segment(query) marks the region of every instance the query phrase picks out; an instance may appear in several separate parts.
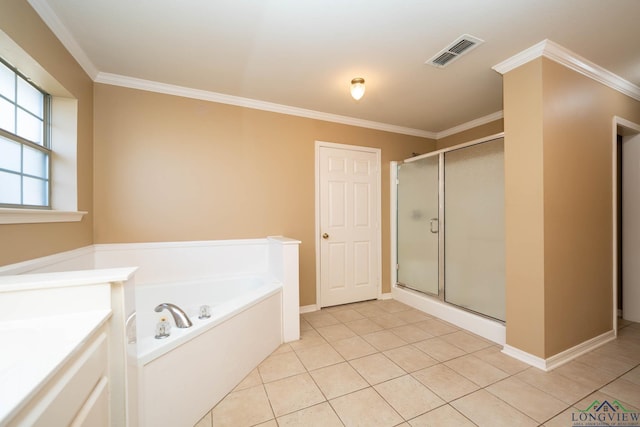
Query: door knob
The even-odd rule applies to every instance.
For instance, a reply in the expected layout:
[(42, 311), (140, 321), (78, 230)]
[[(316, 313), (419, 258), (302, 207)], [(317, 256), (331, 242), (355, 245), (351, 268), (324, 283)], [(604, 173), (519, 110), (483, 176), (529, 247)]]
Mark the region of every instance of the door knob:
[(328, 239), (329, 237), (330, 236), (326, 233), (323, 233), (322, 238), (324, 239)]

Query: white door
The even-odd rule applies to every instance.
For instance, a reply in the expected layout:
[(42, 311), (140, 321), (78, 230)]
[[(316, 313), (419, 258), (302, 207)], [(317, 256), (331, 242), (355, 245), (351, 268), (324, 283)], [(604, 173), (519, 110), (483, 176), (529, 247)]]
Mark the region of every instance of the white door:
[(319, 306), (323, 307), (377, 298), (379, 293), (379, 275), (380, 233), (379, 229), (380, 185), (380, 150), (347, 146), (340, 146), (336, 144), (318, 143), (318, 176), (319, 254), (320, 285), (319, 290)]

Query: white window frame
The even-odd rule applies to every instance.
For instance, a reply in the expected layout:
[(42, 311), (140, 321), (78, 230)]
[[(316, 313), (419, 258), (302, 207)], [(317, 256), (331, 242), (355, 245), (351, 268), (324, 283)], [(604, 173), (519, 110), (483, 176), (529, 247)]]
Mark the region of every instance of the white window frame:
[(0, 55), (24, 74), (29, 75), (37, 85), (51, 95), (51, 160), (51, 166), (49, 179), (50, 191), (50, 209), (10, 208), (0, 208), (0, 224), (50, 223), (59, 222), (79, 222), (87, 212), (77, 210), (77, 140), (78, 118), (78, 100), (67, 90), (27, 53), (6, 34), (0, 30)]
[[(17, 125), (13, 132), (6, 129), (0, 129), (0, 136), (7, 140), (12, 141), (20, 145), (22, 150), (26, 147), (43, 153), (47, 156), (46, 177), (36, 177), (45, 180), (47, 184), (46, 204), (40, 205), (32, 205), (24, 203), (25, 192), (23, 178), (30, 175), (24, 172), (24, 164), (21, 164), (18, 170), (10, 169), (7, 172), (18, 175), (21, 181), (20, 188), (20, 198), (23, 203), (7, 203), (0, 205), (0, 207), (24, 209), (26, 208), (43, 209), (51, 209), (51, 183), (50, 179), (51, 173), (51, 157), (50, 130), (51, 118), (50, 114), (51, 106), (51, 96), (36, 85), (31, 80), (9, 64), (0, 56), (0, 66), (7, 69), (12, 72), (14, 83), (14, 99), (5, 99), (9, 102), (12, 103), (16, 112), (14, 120), (14, 126), (17, 121), (19, 109), (23, 110), (32, 115), (31, 111), (25, 110), (25, 106), (21, 104), (17, 92), (20, 79), (30, 85), (40, 93), (42, 97), (42, 117), (37, 117), (42, 121), (40, 129), (42, 138), (41, 143), (35, 142), (17, 134)], [(23, 162), (22, 157), (19, 161)]]

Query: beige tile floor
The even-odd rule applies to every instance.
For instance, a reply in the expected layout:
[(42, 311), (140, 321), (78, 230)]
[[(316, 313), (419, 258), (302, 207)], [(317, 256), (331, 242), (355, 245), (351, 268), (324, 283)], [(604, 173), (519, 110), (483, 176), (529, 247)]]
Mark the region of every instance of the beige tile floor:
[(301, 340), (283, 345), (264, 361), (198, 423), (196, 427), (241, 426), (362, 426), (366, 427), (387, 426), (572, 426), (572, 415), (579, 409), (585, 409), (595, 400), (619, 401), (627, 410), (638, 411), (640, 407), (640, 324), (626, 322), (620, 330), (618, 339), (550, 372), (543, 372), (502, 354), (500, 347), (473, 334), (393, 300), (381, 300), (346, 305), (301, 315)]

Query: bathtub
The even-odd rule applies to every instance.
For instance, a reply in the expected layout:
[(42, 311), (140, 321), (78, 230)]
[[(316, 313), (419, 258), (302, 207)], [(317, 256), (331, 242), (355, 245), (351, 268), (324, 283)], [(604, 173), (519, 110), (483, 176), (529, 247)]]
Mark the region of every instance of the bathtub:
[[(180, 282), (139, 285), (136, 290), (138, 371), (139, 381), (140, 426), (192, 426), (241, 381), (244, 377), (281, 344), (282, 283), (269, 276), (236, 275)], [(153, 309), (164, 301), (176, 304), (185, 311), (193, 323), (192, 327), (184, 329), (176, 328), (170, 314), (165, 311), (158, 313)], [(155, 339), (156, 323), (164, 316), (172, 323), (170, 337)], [(200, 305), (211, 306), (211, 318), (198, 319)]]
[[(223, 277), (214, 277), (189, 281), (136, 285), (136, 318), (137, 352), (139, 365), (144, 365), (182, 345), (233, 317), (242, 313), (264, 300), (282, 291), (282, 283), (271, 277), (250, 275), (235, 275)], [(166, 302), (174, 304), (184, 310), (194, 325), (189, 328), (176, 328), (171, 315), (167, 311), (155, 312), (154, 308), (158, 305)], [(161, 318), (166, 318), (172, 326), (169, 337), (159, 339), (155, 338), (156, 326)], [(201, 306), (208, 306), (211, 318), (199, 318)], [(280, 325), (278, 325), (277, 335), (280, 340)]]

